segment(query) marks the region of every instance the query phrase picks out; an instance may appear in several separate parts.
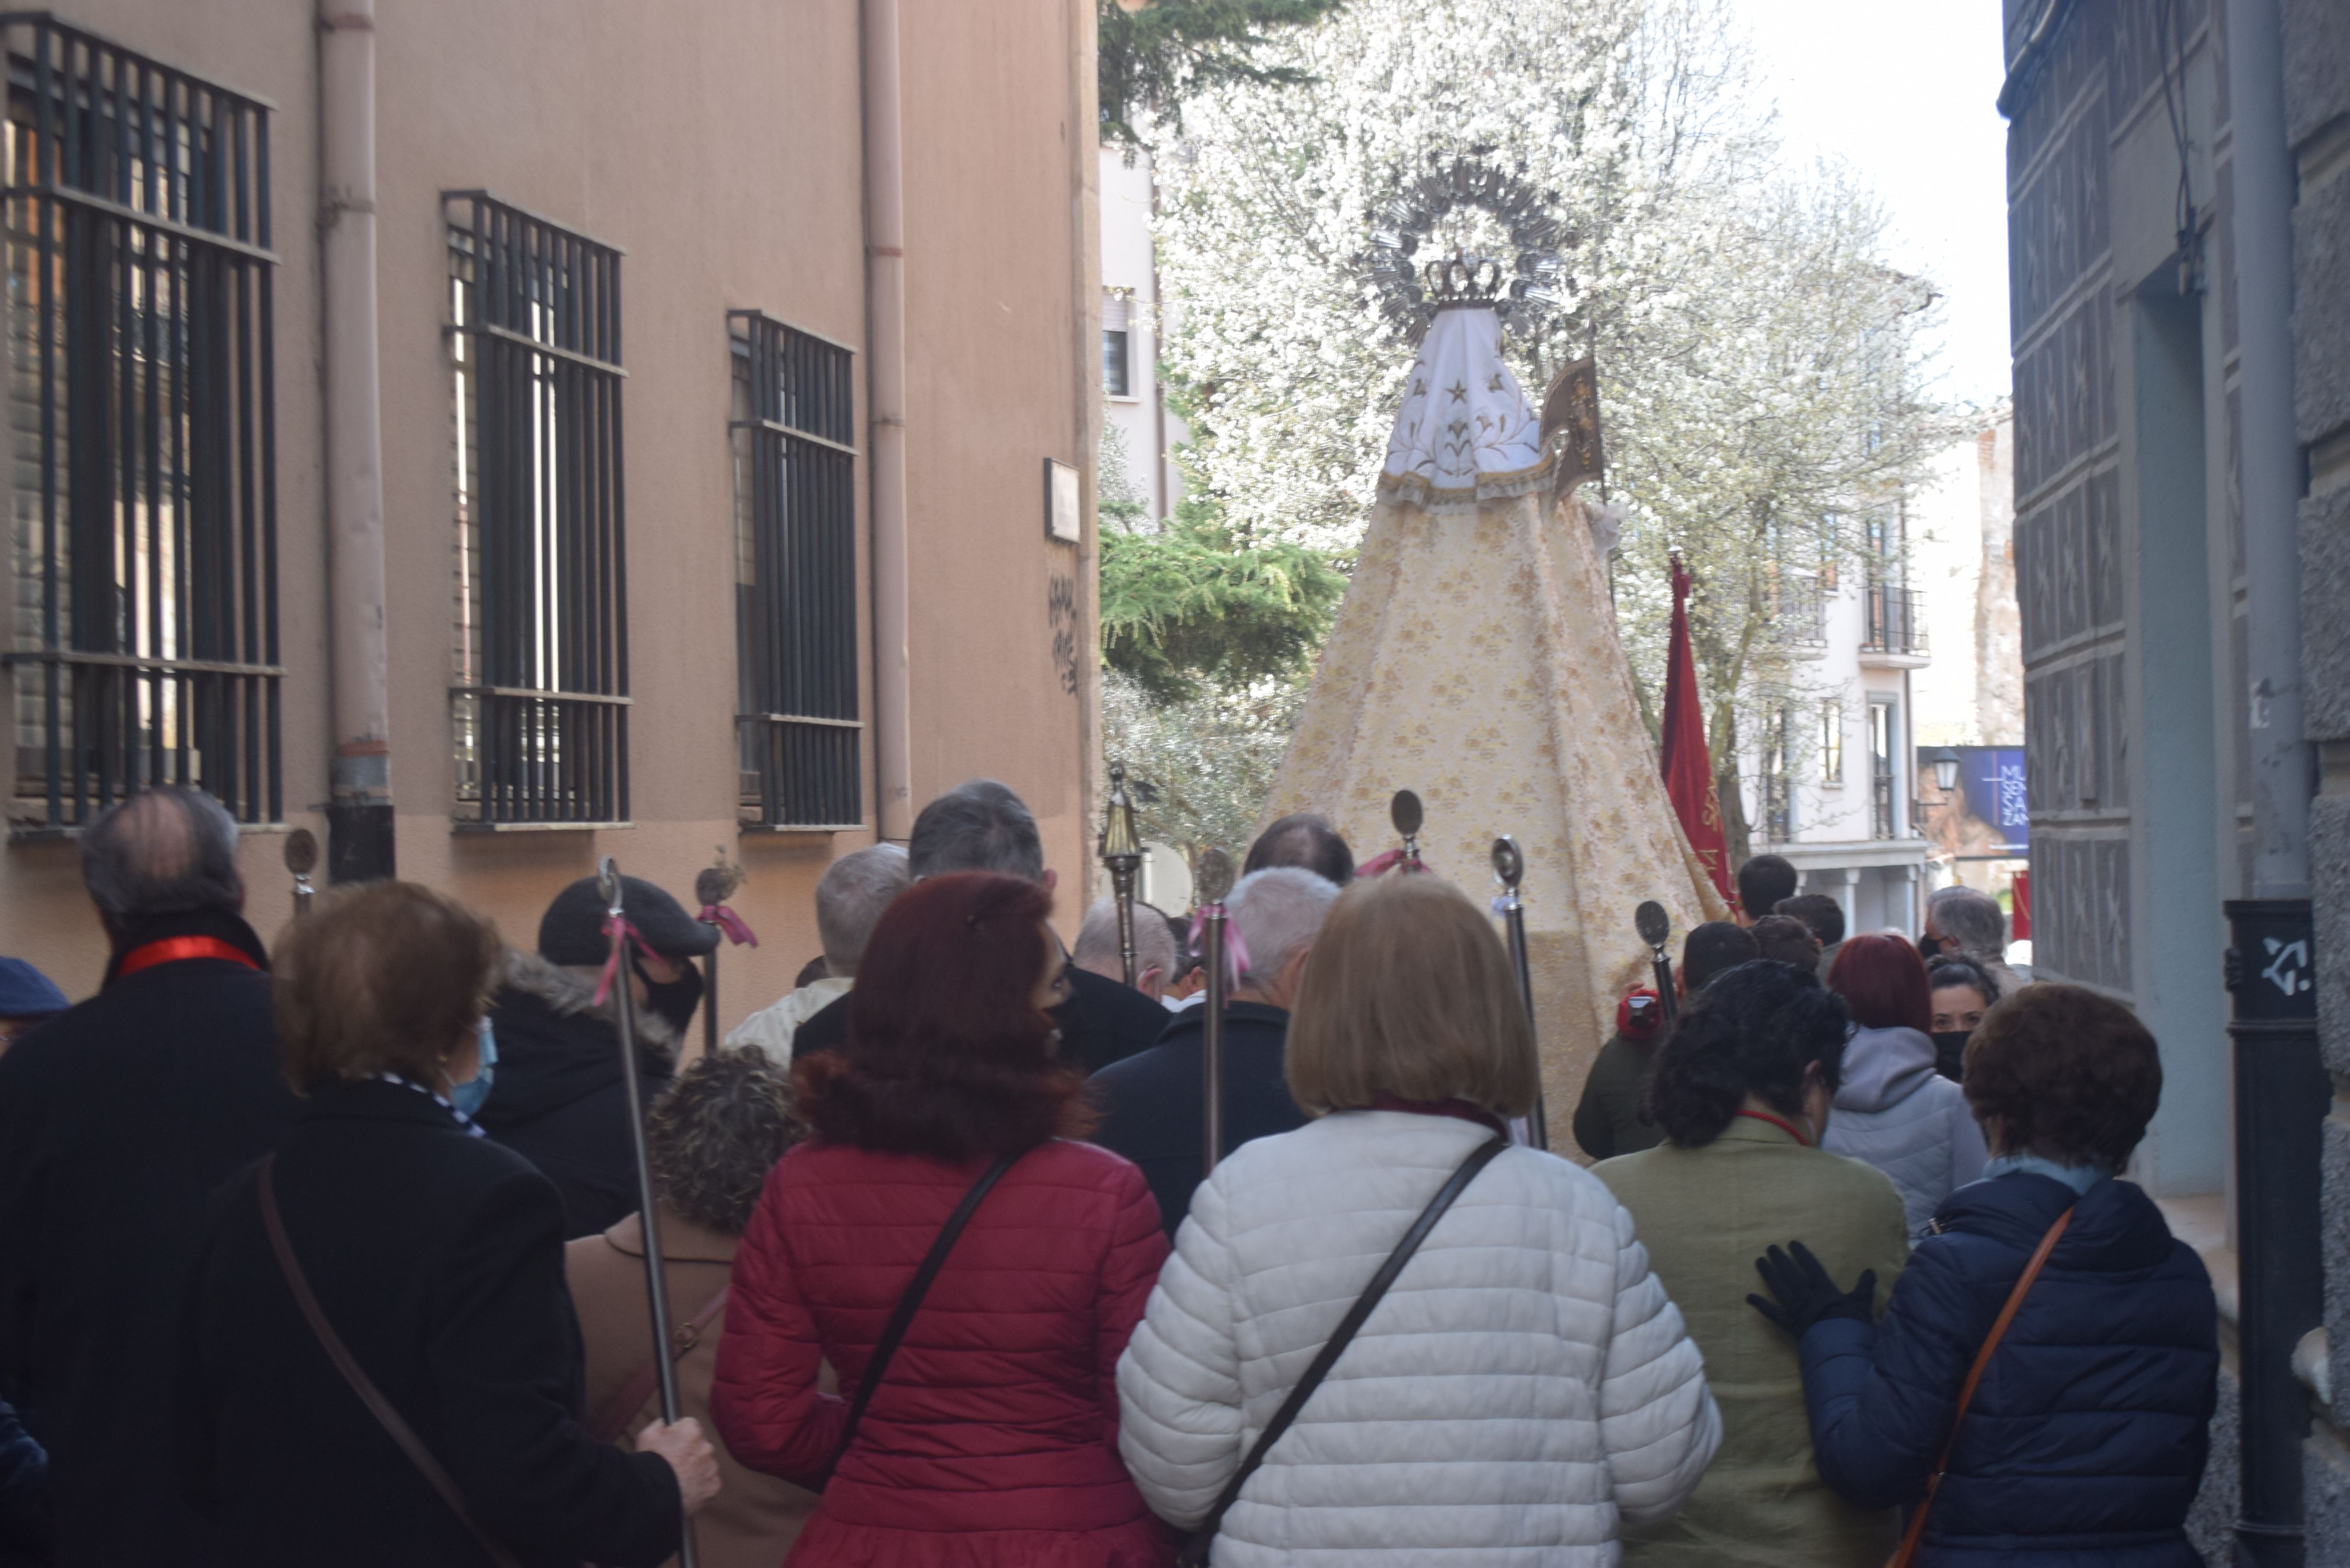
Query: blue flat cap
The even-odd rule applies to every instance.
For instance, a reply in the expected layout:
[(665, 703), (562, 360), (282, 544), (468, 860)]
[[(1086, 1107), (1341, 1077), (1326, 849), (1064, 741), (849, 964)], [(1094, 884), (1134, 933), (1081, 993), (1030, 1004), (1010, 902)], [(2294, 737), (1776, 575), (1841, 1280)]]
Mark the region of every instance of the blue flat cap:
[(72, 1005), (63, 992), (30, 962), (15, 958), (0, 958), (0, 1018), (18, 1019), (45, 1018), (67, 1011)]

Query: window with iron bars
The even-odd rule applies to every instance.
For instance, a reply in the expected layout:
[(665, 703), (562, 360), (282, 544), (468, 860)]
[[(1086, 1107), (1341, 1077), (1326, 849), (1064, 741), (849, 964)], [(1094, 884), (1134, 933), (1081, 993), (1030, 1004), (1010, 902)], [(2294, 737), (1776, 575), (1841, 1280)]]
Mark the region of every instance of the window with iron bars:
[(624, 824), (629, 819), (628, 680), (622, 451), (620, 253), (475, 191), (443, 193), (449, 250), (455, 444), (455, 678), (451, 690), (458, 823), (477, 828)]
[(275, 469), (269, 109), (257, 102), (45, 16), (0, 16), (8, 72), (0, 230), (5, 230), (12, 480), (0, 689), (11, 744), (10, 833), (70, 833), (140, 787), (169, 783), (204, 788), (243, 823), (282, 818)]
[(1871, 793), (1871, 836), (1881, 841), (1894, 836), (1896, 769), (1895, 765), (1896, 712), (1891, 702), (1871, 702), (1869, 710), (1869, 735)]
[(1793, 709), (1780, 708), (1772, 714), (1765, 726), (1765, 752), (1762, 769), (1764, 836), (1767, 842), (1791, 843), (1794, 828), (1794, 775), (1793, 760), (1797, 722)]
[(737, 311), (728, 316), (733, 368), (733, 410), (730, 429), (736, 467), (739, 796), (753, 826), (799, 831), (852, 828), (863, 824), (857, 646), (853, 356), (850, 350), (757, 312)]

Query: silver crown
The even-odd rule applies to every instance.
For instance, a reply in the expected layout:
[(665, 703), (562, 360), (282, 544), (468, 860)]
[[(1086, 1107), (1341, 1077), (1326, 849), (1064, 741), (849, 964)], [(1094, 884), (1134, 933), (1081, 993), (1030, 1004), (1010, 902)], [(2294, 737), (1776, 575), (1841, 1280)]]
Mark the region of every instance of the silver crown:
[[(1357, 262), (1378, 294), (1381, 315), (1406, 338), (1417, 345), (1436, 311), (1448, 307), (1491, 306), (1507, 329), (1526, 328), (1568, 303), (1573, 285), (1559, 253), (1580, 243), (1555, 216), (1555, 203), (1546, 193), (1490, 161), (1488, 148), (1459, 155), (1430, 154), (1423, 172), (1378, 205), (1369, 249)], [(1444, 216), (1465, 206), (1483, 210), (1507, 229), (1515, 255), (1511, 262), (1455, 250), (1451, 255), (1421, 264), (1416, 254)]]

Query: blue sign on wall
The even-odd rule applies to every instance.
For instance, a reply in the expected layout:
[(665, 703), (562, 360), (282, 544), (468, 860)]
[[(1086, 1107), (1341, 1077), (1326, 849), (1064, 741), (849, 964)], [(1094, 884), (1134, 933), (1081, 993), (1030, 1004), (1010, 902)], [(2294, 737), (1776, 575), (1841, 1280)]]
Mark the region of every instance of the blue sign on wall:
[(2022, 747), (1962, 746), (1955, 748), (1960, 757), (1960, 784), (1969, 815), (1991, 827), (2003, 845), (2022, 854), (2029, 846), (2029, 826), (2024, 751)]

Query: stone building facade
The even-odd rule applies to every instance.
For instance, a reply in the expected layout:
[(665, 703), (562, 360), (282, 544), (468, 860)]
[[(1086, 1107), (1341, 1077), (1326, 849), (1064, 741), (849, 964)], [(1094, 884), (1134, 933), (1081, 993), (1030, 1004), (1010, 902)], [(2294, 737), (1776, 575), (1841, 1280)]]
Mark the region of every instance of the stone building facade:
[[(699, 0), (688, 5), (468, 0), (64, 0), (50, 21), (6, 20), (11, 531), (0, 552), (0, 717), (9, 728), (8, 845), (0, 853), (0, 950), (35, 961), (77, 997), (95, 988), (106, 946), (79, 888), (73, 828), (130, 783), (179, 775), (233, 797), (255, 923), (266, 937), (286, 918), (286, 832), (305, 826), (325, 839), (349, 772), (381, 806), (398, 872), (464, 898), (526, 947), (548, 897), (606, 855), (683, 898), (720, 852), (750, 873), (733, 901), (763, 940), (723, 958), (722, 1023), (775, 999), (818, 948), (810, 895), (833, 857), (905, 828), (922, 800), (972, 775), (1000, 777), (1031, 803), (1064, 880), (1090, 859), (1096, 711), (1092, 477), (1102, 420), (1094, 16), (1090, 0)], [(380, 575), (371, 596), (348, 591), (337, 441), (369, 418), (380, 433)], [(342, 358), (334, 236), (369, 217), (371, 369)], [(380, 624), (380, 732), (342, 743), (351, 628)], [(330, 137), (364, 84), (370, 115), (365, 199), (330, 179)], [(886, 647), (879, 527), (902, 516), (900, 643)], [(905, 348), (889, 410), (875, 408), (885, 306)], [(877, 234), (875, 169), (888, 165), (901, 232)], [(900, 747), (879, 743), (877, 702), (895, 689)], [(346, 69), (356, 30), (373, 63)]]
[[(2164, 1103), (2133, 1170), (2200, 1244), (2220, 1290), (2227, 1369), (2196, 1537), (2214, 1562), (2350, 1563), (2349, 1378), (2350, 1281), (2350, 1124), (2329, 1115), (2326, 1085), (2312, 1063), (2245, 1138), (2232, 1118), (2247, 1083), (2222, 967), (2231, 900), (2314, 898), (2318, 1025), (2336, 1097), (2350, 1086), (2350, 1006), (2338, 958), (2350, 936), (2350, 10), (2334, 0), (2005, 0), (2015, 450), (2016, 571), (2023, 646), (2036, 973), (2099, 987), (2132, 1003), (2162, 1043)], [(2321, 1250), (2331, 1285), (2321, 1327), (2314, 1290), (2279, 1320), (2280, 1281), (2312, 1274)], [(2255, 1144), (2298, 1151), (2281, 1179)], [(2322, 1185), (2326, 1228), (2298, 1222)], [(2288, 1353), (2296, 1382), (2274, 1396)]]

